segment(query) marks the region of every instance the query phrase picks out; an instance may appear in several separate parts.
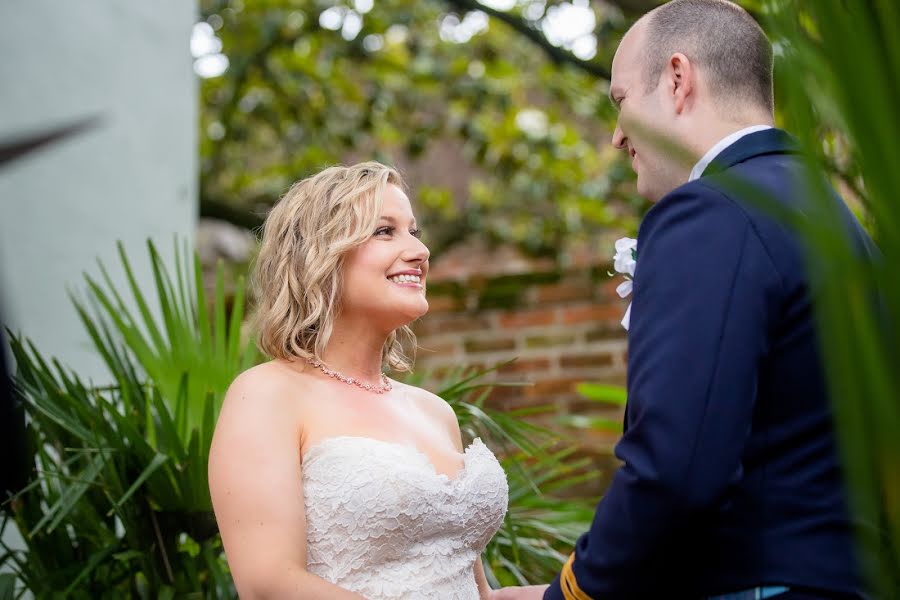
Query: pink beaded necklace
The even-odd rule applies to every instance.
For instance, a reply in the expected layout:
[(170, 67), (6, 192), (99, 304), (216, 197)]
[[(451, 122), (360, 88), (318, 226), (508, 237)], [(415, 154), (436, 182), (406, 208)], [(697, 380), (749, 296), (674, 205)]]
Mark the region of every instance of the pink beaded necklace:
[(381, 385), (373, 385), (354, 378), (345, 376), (329, 368), (319, 361), (312, 359), (306, 359), (308, 363), (314, 367), (319, 369), (328, 376), (350, 385), (354, 385), (372, 393), (379, 394), (383, 394), (392, 390), (392, 385), (390, 381), (384, 373), (381, 374)]

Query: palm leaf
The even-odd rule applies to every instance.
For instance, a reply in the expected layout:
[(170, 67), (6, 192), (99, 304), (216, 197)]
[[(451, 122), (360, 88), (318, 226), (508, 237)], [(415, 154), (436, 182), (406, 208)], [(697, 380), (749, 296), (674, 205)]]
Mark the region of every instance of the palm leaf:
[(900, 99), (900, 47), (892, 30), (899, 15), (897, 3), (879, 0), (861, 2), (769, 3), (770, 29), (783, 51), (778, 66), (782, 72), (784, 118), (791, 130), (799, 135), (811, 160), (827, 165), (831, 159), (823, 149), (823, 139), (844, 142), (848, 150), (849, 171), (863, 174), (858, 201), (883, 254), (881, 258), (864, 257), (847, 243), (838, 224), (838, 206), (823, 200), (828, 197), (821, 188), (811, 209), (816, 213), (801, 230), (809, 252), (818, 331), (821, 339), (852, 505), (858, 518), (863, 567), (876, 596), (893, 597), (900, 595), (900, 478), (897, 467), (900, 456), (900, 376), (894, 358), (900, 344), (900, 280), (891, 272), (900, 259), (900, 205), (896, 198), (900, 175), (896, 167), (900, 152), (895, 138), (900, 124), (900, 113), (895, 109)]
[[(112, 385), (89, 385), (57, 362), (45, 359), (30, 342), (12, 336), (11, 345), (16, 360), (15, 391), (23, 400), (29, 420), (29, 442), (35, 450), (36, 477), (10, 501), (18, 528), (25, 533), (26, 550), (5, 553), (1, 562), (16, 569), (18, 577), (36, 597), (52, 597), (61, 593), (77, 597), (93, 597), (91, 590), (103, 590), (104, 595), (159, 597), (168, 593), (187, 598), (205, 586), (213, 597), (234, 597), (221, 554), (215, 558), (176, 551), (178, 537), (187, 531), (207, 548), (220, 547), (215, 529), (208, 526), (210, 505), (206, 473), (208, 450), (219, 405), (229, 382), (259, 355), (239, 338), (244, 298), (227, 301), (221, 268), (212, 302), (202, 288), (193, 286), (199, 268), (195, 257), (189, 268), (176, 250), (176, 275), (172, 277), (152, 243), (148, 245), (155, 295), (142, 290), (121, 244), (118, 248), (132, 305), (127, 303), (103, 265), (99, 281), (86, 276), (88, 294), (86, 300), (71, 298), (85, 330), (110, 373)], [(214, 306), (215, 324), (203, 327), (201, 315), (208, 303)], [(245, 293), (242, 281), (235, 293)]]

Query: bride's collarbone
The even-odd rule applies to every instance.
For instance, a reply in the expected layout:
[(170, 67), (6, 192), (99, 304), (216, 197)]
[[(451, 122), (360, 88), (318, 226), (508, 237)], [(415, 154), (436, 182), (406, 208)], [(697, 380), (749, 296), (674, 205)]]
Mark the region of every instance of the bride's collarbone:
[(412, 449), (428, 460), (437, 472), (450, 476), (460, 471), (464, 465), (464, 455), (457, 447), (458, 440), (453, 440), (447, 428), (438, 415), (434, 414), (429, 403), (411, 393), (403, 393), (395, 398), (388, 398), (389, 394), (381, 395), (368, 394), (364, 398), (353, 392), (315, 403), (306, 403), (301, 431), (301, 455), (305, 456), (313, 448), (336, 438), (369, 440)]

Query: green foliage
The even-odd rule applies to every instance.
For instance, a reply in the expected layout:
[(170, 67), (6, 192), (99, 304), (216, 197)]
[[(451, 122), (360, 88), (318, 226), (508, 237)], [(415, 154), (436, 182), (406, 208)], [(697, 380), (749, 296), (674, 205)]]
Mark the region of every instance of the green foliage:
[[(440, 39), (437, 21), (471, 3), (395, 0), (380, 2), (364, 17), (362, 30), (352, 42), (317, 26), (319, 14), (336, 3), (277, 0), (202, 1), (203, 17), (217, 24), (232, 66), (223, 77), (203, 82), (203, 190), (205, 207), (232, 197), (245, 204), (270, 203), (291, 181), (347, 156), (374, 157), (393, 162), (426, 155), (435, 145), (449, 140), (461, 148), (470, 170), (462, 193), (445, 184), (422, 182), (421, 207), (426, 225), (440, 223), (429, 241), (437, 250), (475, 231), (494, 239), (515, 241), (534, 251), (556, 252), (564, 240), (619, 221), (631, 228), (644, 207), (634, 194), (627, 164), (600, 151), (616, 117), (603, 101), (606, 80), (596, 73), (551, 62), (538, 46), (493, 18), (488, 29), (463, 45)], [(855, 508), (868, 528), (861, 532), (868, 572), (877, 589), (890, 598), (900, 584), (900, 420), (897, 403), (900, 393), (896, 363), (900, 317), (900, 280), (888, 270), (900, 260), (900, 216), (893, 190), (900, 188), (896, 136), (900, 56), (892, 27), (900, 15), (892, 0), (802, 3), (795, 0), (746, 0), (741, 3), (764, 20), (780, 52), (776, 71), (779, 121), (800, 136), (820, 166), (838, 183), (879, 243), (885, 259), (872, 270), (859, 262), (834, 233), (834, 218), (824, 209), (805, 231), (812, 255), (817, 313)], [(632, 21), (603, 3), (597, 5), (598, 62), (608, 65), (615, 43)], [(547, 118), (546, 134), (531, 137), (515, 124), (517, 114), (537, 107)], [(368, 51), (361, 42), (368, 35), (382, 36), (383, 47)], [(880, 285), (884, 304), (874, 310), (870, 298), (876, 283)], [(509, 17), (523, 18), (523, 2), (508, 12)], [(546, 11), (525, 23), (537, 28)], [(613, 427), (606, 422), (580, 425)]]
[[(557, 447), (560, 439), (557, 434), (532, 424), (526, 419), (535, 414), (551, 411), (552, 406), (501, 412), (486, 407), (484, 403), (495, 386), (517, 386), (521, 384), (486, 383), (483, 377), (507, 363), (486, 370), (480, 370), (462, 367), (448, 374), (437, 384), (435, 393), (447, 401), (456, 413), (464, 440), (468, 442), (478, 437), (489, 440), (492, 447), (500, 451), (501, 463), (506, 471), (509, 487), (509, 510), (503, 524), (488, 546), (483, 556), (486, 575), (493, 587), (548, 582), (558, 573), (577, 539), (590, 525), (596, 500), (574, 496), (570, 491), (588, 478), (597, 476), (589, 470), (589, 459), (572, 457), (577, 449), (570, 445), (561, 450)], [(429, 376), (423, 373), (409, 379), (411, 383), (420, 383)]]
[[(153, 598), (164, 597), (223, 598), (235, 595), (211, 509), (206, 466), (215, 420), (228, 385), (239, 372), (260, 359), (254, 348), (240, 338), (244, 304), (242, 280), (237, 282), (233, 299), (226, 298), (223, 271), (220, 267), (212, 297), (203, 290), (197, 258), (188, 262), (177, 247), (175, 276), (166, 271), (158, 251), (149, 243), (156, 305), (134, 279), (132, 265), (120, 246), (120, 256), (135, 310), (130, 308), (101, 264), (102, 284), (88, 277), (89, 302), (74, 302), (83, 323), (110, 373), (111, 385), (91, 386), (54, 360), (46, 360), (28, 341), (13, 336), (11, 344), (17, 366), (15, 385), (28, 415), (28, 440), (33, 453), (35, 479), (11, 500), (12, 519), (25, 539), (25, 550), (5, 549), (0, 559), (36, 597), (112, 598), (125, 597)], [(503, 463), (509, 474), (511, 504), (508, 518), (486, 553), (487, 572), (495, 584), (538, 582), (551, 578), (591, 516), (591, 506), (587, 502), (556, 499), (557, 494), (581, 481), (584, 463), (570, 458), (571, 451), (550, 451), (554, 436), (527, 423), (523, 414), (498, 414), (483, 406), (489, 387), (481, 381), (485, 372), (461, 371), (446, 379), (438, 392), (456, 409), (465, 438), (480, 436), (505, 449)], [(13, 593), (11, 576), (0, 577), (0, 596)]]
[(507, 472), (510, 491), (510, 506), (505, 522), (491, 541), (484, 555), (485, 571), (493, 586), (522, 585), (532, 583), (547, 583), (554, 578), (572, 550), (578, 537), (587, 530), (593, 517), (596, 499), (572, 498), (568, 490), (590, 478), (596, 477), (596, 473), (590, 471), (589, 459), (572, 459), (576, 448), (571, 446), (553, 453), (547, 448), (541, 448), (541, 453), (533, 456), (521, 451), (507, 455), (502, 463)]
[(559, 282), (561, 278), (561, 272), (539, 272), (498, 276), (487, 280), (479, 291), (477, 305), (478, 310), (504, 309), (510, 310), (520, 306), (527, 301), (525, 297), (530, 286)]
[[(892, 29), (900, 17), (898, 4), (885, 0), (809, 3), (790, 1), (769, 2), (770, 28), (782, 51), (778, 66), (782, 71), (782, 115), (790, 130), (799, 135), (813, 160), (828, 168), (831, 148), (841, 146), (850, 170), (865, 177), (856, 182), (862, 209), (882, 254), (874, 263), (847, 245), (834, 207), (824, 200), (812, 206), (813, 216), (801, 225), (809, 251), (818, 328), (823, 343), (827, 369), (854, 508), (859, 521), (859, 538), (866, 572), (877, 597), (900, 598), (900, 372), (896, 364), (900, 341), (900, 279), (892, 272), (900, 260), (900, 207), (895, 190), (900, 189), (900, 149), (895, 141), (900, 122), (897, 107), (900, 102), (900, 46)], [(832, 128), (843, 133), (835, 139), (823, 138), (822, 131)]]
[[(607, 140), (616, 116), (606, 98), (608, 82), (597, 74), (609, 63), (617, 41), (629, 22), (613, 4), (593, 4), (599, 48), (596, 58), (583, 62), (559, 48), (563, 60), (554, 60), (519, 31), (495, 19), (465, 43), (441, 35), (443, 25), (473, 14), (474, 3), (431, 0), (389, 0), (377, 2), (362, 15), (362, 30), (350, 40), (320, 25), (320, 14), (331, 9), (346, 15), (354, 3), (301, 0), (202, 0), (201, 16), (215, 27), (232, 66), (221, 76), (202, 81), (201, 206), (206, 214), (228, 215), (222, 206), (251, 209), (274, 202), (291, 183), (330, 164), (372, 158), (413, 168), (420, 160), (440, 168), (427, 168), (427, 179), (412, 182), (420, 200), (416, 206), (434, 252), (475, 233), (493, 240), (514, 242), (535, 253), (557, 254), (574, 237), (591, 236), (610, 224), (632, 228), (643, 203), (633, 191), (633, 173)], [(550, 7), (524, 1), (507, 15), (544, 40), (540, 27)]]
[(15, 575), (11, 573), (0, 574), (0, 600), (12, 600), (15, 596)]
[(104, 286), (87, 277), (93, 309), (76, 300), (77, 311), (113, 381), (111, 386), (90, 386), (55, 361), (46, 361), (29, 342), (13, 337), (11, 344), (17, 366), (15, 387), (25, 404), (36, 479), (11, 500), (15, 523), (26, 540), (25, 552), (7, 549), (3, 561), (12, 567), (28, 589), (39, 597), (131, 597), (152, 598), (197, 593), (196, 597), (231, 597), (233, 593), (211, 509), (206, 474), (209, 447), (220, 403), (230, 382), (238, 372), (256, 360), (255, 350), (240, 339), (243, 310), (243, 283), (238, 281), (228, 319), (222, 270), (218, 274), (211, 316), (196, 259), (187, 263), (176, 247), (176, 277), (169, 276), (154, 245), (148, 245), (160, 316), (156, 316), (134, 277), (131, 266), (120, 245), (120, 256), (137, 311), (130, 310), (101, 264)]
[[(579, 395), (586, 399), (601, 405), (609, 405), (620, 407), (625, 406), (627, 395), (627, 390), (620, 386), (585, 382), (577, 385), (576, 390)], [(579, 429), (589, 429), (618, 434), (622, 432), (622, 424), (621, 419), (611, 419), (603, 416), (574, 414), (560, 415), (556, 418), (556, 422), (563, 426)]]
[[(174, 416), (174, 426), (180, 439), (187, 440), (196, 429), (202, 442), (210, 440), (213, 432), (206, 420), (210, 393), (219, 401), (235, 375), (255, 363), (258, 356), (253, 345), (244, 344), (240, 335), (244, 312), (244, 279), (240, 276), (230, 296), (226, 296), (223, 264), (219, 263), (211, 314), (209, 300), (203, 290), (203, 275), (199, 261), (183, 264), (182, 257), (190, 253), (175, 248), (176, 280), (169, 275), (159, 254), (152, 243), (148, 243), (157, 301), (162, 317), (161, 322), (152, 312), (120, 243), (118, 247), (120, 259), (125, 271), (132, 300), (139, 312), (135, 314), (115, 288), (104, 266), (99, 265), (105, 287), (86, 275), (86, 281), (91, 295), (103, 312), (94, 316), (82, 304), (75, 302), (79, 315), (111, 373), (119, 374), (123, 357), (115, 357), (114, 342), (109, 331), (100, 330), (94, 322), (113, 327), (148, 379), (153, 382)], [(208, 503), (194, 508), (209, 508)], [(152, 427), (149, 435), (156, 436)]]
[(589, 400), (600, 403), (612, 404), (618, 406), (625, 406), (627, 398), (627, 392), (625, 388), (613, 385), (594, 383), (581, 383), (576, 388), (577, 393)]

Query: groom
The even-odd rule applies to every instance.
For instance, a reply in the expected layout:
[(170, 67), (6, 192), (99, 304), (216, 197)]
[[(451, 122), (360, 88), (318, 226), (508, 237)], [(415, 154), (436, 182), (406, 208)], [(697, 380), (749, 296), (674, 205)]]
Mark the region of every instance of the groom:
[[(503, 589), (497, 597), (566, 600), (640, 598), (857, 598), (859, 583), (850, 525), (800, 242), (792, 232), (743, 198), (737, 181), (753, 185), (797, 215), (806, 200), (801, 181), (804, 164), (786, 133), (773, 127), (772, 48), (759, 26), (744, 10), (726, 0), (673, 0), (641, 18), (623, 39), (614, 58), (609, 94), (620, 113), (612, 144), (630, 155), (640, 193), (656, 203), (640, 225), (629, 336), (628, 395), (624, 433), (615, 451), (622, 464), (597, 509), (592, 527), (580, 539), (561, 573), (550, 586)], [(872, 243), (835, 193), (829, 200), (841, 204), (847, 229), (861, 253)], [(676, 152), (660, 138), (686, 149), (689, 159)]]

